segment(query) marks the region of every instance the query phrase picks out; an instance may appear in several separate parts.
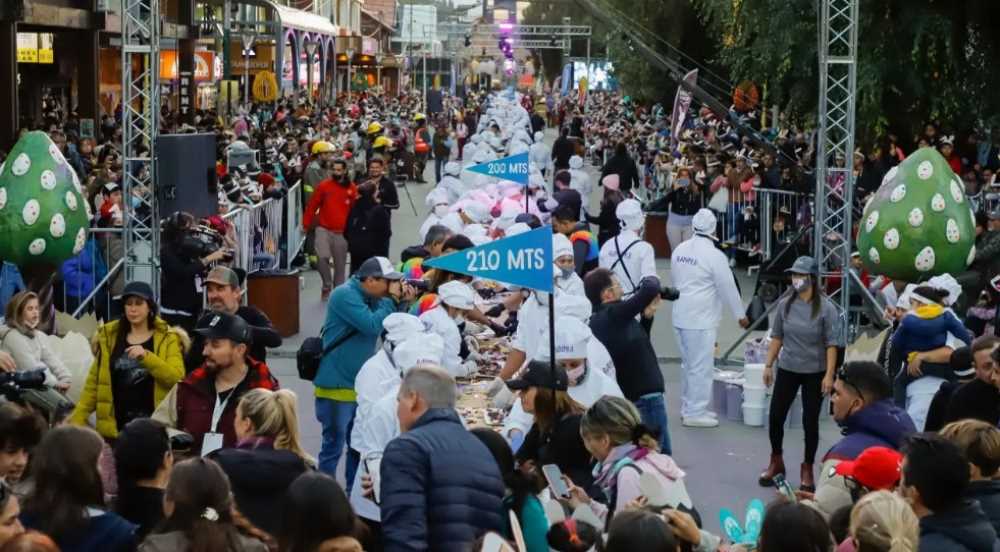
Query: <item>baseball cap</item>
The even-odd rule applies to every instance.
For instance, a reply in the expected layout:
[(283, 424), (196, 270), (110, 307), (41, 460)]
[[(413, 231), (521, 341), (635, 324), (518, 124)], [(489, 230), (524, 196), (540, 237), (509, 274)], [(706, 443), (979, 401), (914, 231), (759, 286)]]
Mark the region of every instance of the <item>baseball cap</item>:
[(236, 288), (240, 287), (239, 279), (234, 270), (224, 266), (215, 266), (208, 274), (205, 280), (206, 283), (215, 283), (221, 285), (227, 285)]
[(219, 311), (211, 311), (198, 320), (195, 332), (207, 338), (214, 339), (228, 339), (234, 342), (247, 344), (251, 343), (251, 336), (249, 326), (241, 317)]
[(898, 451), (885, 447), (870, 447), (864, 450), (854, 461), (844, 461), (838, 464), (835, 469), (836, 474), (853, 479), (869, 490), (891, 490), (899, 482), (901, 475), (901, 465), (903, 457)]
[(133, 296), (141, 298), (152, 304), (156, 304), (152, 288), (148, 283), (140, 281), (133, 281), (126, 284), (122, 292), (121, 296), (123, 299), (129, 296)]
[(359, 279), (364, 279), (370, 277), (383, 278), (389, 280), (401, 280), (404, 276), (402, 273), (396, 270), (388, 259), (384, 257), (379, 256), (370, 258), (363, 262), (354, 275)]
[(539, 387), (563, 391), (568, 390), (568, 377), (565, 371), (557, 366), (554, 370), (549, 363), (538, 361), (531, 361), (519, 376), (506, 382), (508, 388), (512, 390), (522, 390), (532, 387)]

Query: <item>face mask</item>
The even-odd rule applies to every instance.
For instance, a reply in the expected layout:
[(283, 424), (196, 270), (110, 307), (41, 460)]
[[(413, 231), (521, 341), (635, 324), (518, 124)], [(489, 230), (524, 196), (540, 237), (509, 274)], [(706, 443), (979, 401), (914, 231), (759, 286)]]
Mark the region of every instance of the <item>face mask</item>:
[(570, 277), (574, 272), (574, 268), (564, 268), (560, 267), (561, 273), (561, 277), (565, 279)]
[(437, 217), (443, 217), (447, 215), (449, 211), (449, 206), (445, 204), (434, 205), (433, 212)]
[(131, 199), (131, 205), (133, 209), (137, 209), (141, 204), (141, 200), (139, 197), (133, 196)]
[(684, 187), (688, 186), (690, 183), (690, 179), (686, 178), (681, 178), (676, 180), (676, 182), (678, 186)]
[(796, 291), (801, 291), (805, 289), (808, 284), (808, 280), (804, 279), (795, 278), (791, 280), (792, 286)]

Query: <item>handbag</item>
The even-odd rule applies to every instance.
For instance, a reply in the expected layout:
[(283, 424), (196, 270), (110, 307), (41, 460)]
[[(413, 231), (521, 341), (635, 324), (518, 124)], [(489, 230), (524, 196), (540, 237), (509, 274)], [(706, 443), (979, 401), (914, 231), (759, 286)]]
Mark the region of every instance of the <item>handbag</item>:
[(307, 381), (314, 381), (317, 374), (323, 356), (331, 352), (341, 345), (357, 333), (357, 329), (352, 329), (324, 349), (322, 341), (322, 334), (318, 337), (311, 337), (304, 340), (296, 354), (296, 366), (300, 378)]
[(716, 191), (709, 200), (708, 207), (709, 208), (718, 213), (724, 213), (727, 207), (729, 198), (729, 191), (727, 187), (721, 186)]

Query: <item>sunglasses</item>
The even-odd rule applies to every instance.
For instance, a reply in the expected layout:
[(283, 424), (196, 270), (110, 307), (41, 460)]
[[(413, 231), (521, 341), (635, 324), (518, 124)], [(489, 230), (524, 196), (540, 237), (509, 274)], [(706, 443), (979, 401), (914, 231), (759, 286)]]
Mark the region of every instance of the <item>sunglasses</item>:
[(855, 383), (851, 381), (851, 378), (848, 372), (843, 365), (837, 372), (837, 379), (841, 381), (846, 385), (850, 387), (860, 397), (865, 401), (865, 396), (859, 387)]

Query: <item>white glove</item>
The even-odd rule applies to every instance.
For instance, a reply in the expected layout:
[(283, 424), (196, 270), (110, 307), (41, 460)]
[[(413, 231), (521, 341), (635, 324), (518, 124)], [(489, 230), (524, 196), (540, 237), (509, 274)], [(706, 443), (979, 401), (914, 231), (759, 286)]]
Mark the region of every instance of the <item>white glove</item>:
[(492, 404), (493, 408), (508, 409), (514, 404), (515, 396), (506, 385), (492, 398)]
[(490, 397), (493, 397), (502, 391), (502, 390), (507, 388), (506, 383), (501, 377), (496, 377), (487, 384), (484, 390), (486, 395)]

